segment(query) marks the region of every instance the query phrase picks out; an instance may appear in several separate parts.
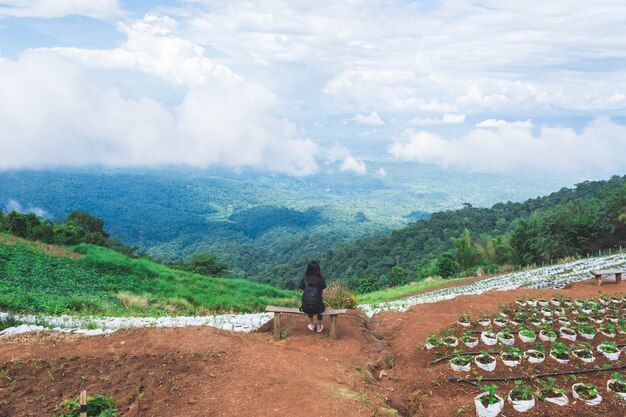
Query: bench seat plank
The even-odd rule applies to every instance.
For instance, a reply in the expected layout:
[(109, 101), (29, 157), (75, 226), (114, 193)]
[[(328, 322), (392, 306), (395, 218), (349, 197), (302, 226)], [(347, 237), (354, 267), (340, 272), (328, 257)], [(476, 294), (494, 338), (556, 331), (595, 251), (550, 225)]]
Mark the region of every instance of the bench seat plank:
[(595, 276), (602, 275), (611, 275), (620, 274), (624, 272), (623, 270), (619, 270), (615, 269), (617, 270), (593, 270), (592, 269), (591, 274)]
[(594, 278), (597, 286), (601, 286), (602, 284), (602, 276), (605, 275), (614, 275), (615, 277), (616, 282), (621, 282), (622, 278), (623, 270), (593, 270), (589, 272), (594, 276)]
[[(297, 308), (284, 307), (272, 306), (266, 306), (265, 312), (279, 313), (300, 314), (306, 314), (302, 312)], [(321, 315), (328, 316), (337, 315), (342, 314), (346, 314), (348, 309), (335, 309), (327, 308)]]

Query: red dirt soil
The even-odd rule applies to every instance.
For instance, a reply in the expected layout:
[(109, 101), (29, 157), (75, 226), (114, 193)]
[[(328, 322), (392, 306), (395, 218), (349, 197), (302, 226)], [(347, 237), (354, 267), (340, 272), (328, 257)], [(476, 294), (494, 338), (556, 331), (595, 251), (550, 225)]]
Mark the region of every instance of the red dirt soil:
[[(417, 305), (405, 313), (385, 312), (375, 316), (372, 328), (377, 327), (389, 344), (389, 348), (395, 355), (394, 366), (389, 377), (404, 400), (410, 416), (442, 416), (475, 415), (473, 399), (479, 392), (477, 388), (467, 385), (448, 382), (449, 377), (462, 375), (452, 371), (446, 361), (436, 365), (428, 364), (439, 356), (424, 349), (424, 342), (431, 332), (436, 333), (445, 328), (456, 327), (458, 335), (463, 333), (454, 323), (462, 313), (467, 312), (476, 317), (488, 309), (493, 315), (498, 304), (511, 304), (520, 296), (550, 298), (554, 294), (561, 294), (575, 298), (598, 296), (601, 292), (611, 297), (617, 290), (623, 297), (624, 285), (608, 281), (602, 287), (598, 287), (590, 280), (571, 285), (562, 290), (538, 290), (522, 289), (511, 291), (491, 291), (481, 295), (459, 297), (437, 303)], [(537, 406), (522, 415), (529, 416), (626, 416), (626, 403), (606, 391), (605, 385), (610, 373), (602, 373), (579, 377), (576, 382), (594, 382), (604, 399), (601, 405), (593, 407), (583, 405), (580, 401), (572, 403), (571, 382), (565, 382), (563, 377), (558, 378), (558, 386), (567, 390), (570, 401), (569, 406), (561, 407), (537, 400)], [(499, 363), (495, 373), (487, 375), (496, 377), (559, 371), (574, 369), (571, 364), (567, 367), (555, 366), (557, 362), (547, 359), (540, 367), (518, 366), (512, 370)], [(504, 397), (514, 385), (497, 382), (499, 396)], [(502, 416), (519, 415), (509, 403), (505, 403)], [(609, 363), (601, 359), (597, 355), (596, 363), (587, 367), (600, 366)], [(609, 362), (613, 367), (626, 364), (622, 355), (619, 362)], [(615, 342), (626, 343), (625, 335), (618, 335)], [(445, 354), (454, 353), (452, 348), (443, 348)], [(475, 350), (484, 349), (484, 345), (479, 345)], [(476, 377), (471, 371), (469, 377)]]
[(371, 348), (377, 343), (364, 326), (364, 316), (351, 312), (339, 320), (341, 340), (329, 339), (327, 330), (320, 334), (309, 332), (301, 316), (285, 319), (288, 337), (279, 341), (272, 340), (271, 333), (232, 333), (211, 328), (141, 329), (120, 331), (110, 336), (85, 338), (38, 335), (23, 336), (0, 341), (0, 416), (49, 416), (60, 411), (57, 407), (64, 398), (77, 396), (81, 389), (114, 397), (123, 416), (297, 416), (313, 410), (317, 416), (372, 416), (385, 402), (373, 383), (368, 384), (360, 367), (368, 362)]
[[(575, 297), (595, 296), (600, 291), (609, 295), (626, 287), (608, 282), (600, 288), (587, 281), (559, 291), (519, 290), (461, 297), (437, 303), (417, 305), (405, 313), (384, 312), (370, 321), (355, 311), (339, 318), (340, 340), (330, 340), (326, 329), (322, 334), (310, 332), (302, 316), (288, 316), (284, 321), (288, 336), (282, 341), (273, 340), (270, 332), (246, 334), (221, 331), (209, 327), (170, 329), (137, 329), (121, 331), (109, 336), (85, 337), (45, 333), (0, 339), (0, 416), (49, 416), (62, 411), (58, 406), (63, 399), (77, 396), (81, 389), (113, 397), (123, 416), (246, 416), (250, 417), (315, 415), (323, 417), (380, 416), (397, 415), (387, 406), (388, 402), (408, 416), (475, 416), (473, 400), (478, 390), (470, 385), (450, 383), (447, 379), (454, 374), (446, 363), (428, 365), (438, 356), (422, 347), (428, 334), (452, 326), (461, 313), (468, 312), (475, 316), (488, 308), (493, 314), (498, 303), (511, 303), (521, 295), (540, 297), (559, 293)], [(578, 379), (596, 382), (604, 398), (603, 403), (595, 408), (578, 403), (561, 408), (540, 401), (526, 416), (626, 416), (626, 405), (607, 393), (604, 385), (608, 375)], [(501, 416), (518, 415), (507, 402)], [(499, 383), (498, 393), (503, 397), (510, 387)], [(514, 374), (499, 363), (498, 375)], [(545, 371), (553, 371), (554, 365), (546, 360)]]

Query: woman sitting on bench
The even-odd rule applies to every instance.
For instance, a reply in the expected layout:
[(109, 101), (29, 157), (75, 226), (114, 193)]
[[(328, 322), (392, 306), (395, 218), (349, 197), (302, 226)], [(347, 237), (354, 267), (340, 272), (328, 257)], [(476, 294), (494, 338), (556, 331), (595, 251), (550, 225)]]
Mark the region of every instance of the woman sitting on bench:
[[(325, 306), (322, 297), (323, 289), (327, 288), (325, 280), (321, 273), (318, 261), (310, 261), (307, 266), (305, 274), (300, 283), (299, 288), (303, 290), (301, 311), (308, 315), (309, 321), (308, 328), (312, 331), (322, 332), (324, 327), (321, 323), (322, 317), (321, 313), (325, 311)], [(316, 320), (314, 320), (314, 315), (317, 315)]]

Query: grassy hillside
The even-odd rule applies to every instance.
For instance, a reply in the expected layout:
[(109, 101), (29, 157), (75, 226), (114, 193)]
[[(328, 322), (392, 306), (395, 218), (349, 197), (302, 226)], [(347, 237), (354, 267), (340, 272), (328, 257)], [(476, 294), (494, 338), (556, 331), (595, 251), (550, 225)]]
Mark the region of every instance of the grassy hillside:
[[(16, 240), (11, 244), (0, 242), (0, 311), (53, 314), (72, 313), (119, 316), (124, 315), (207, 314), (226, 311), (249, 312), (260, 311), (267, 305), (297, 305), (297, 297), (295, 293), (239, 279), (215, 278), (177, 270), (143, 259), (132, 259), (106, 248), (83, 244), (73, 247), (73, 251), (83, 256), (75, 258), (56, 256), (41, 251), (31, 244), (20, 243)], [(10, 241), (5, 234), (3, 241)]]
[(426, 281), (422, 281), (394, 287), (387, 288), (380, 290), (358, 295), (357, 300), (358, 304), (372, 304), (394, 300), (400, 298), (407, 297), (418, 292), (429, 289), (433, 289), (448, 284), (456, 282), (460, 284), (475, 278), (471, 277), (469, 278), (458, 278), (442, 280)]

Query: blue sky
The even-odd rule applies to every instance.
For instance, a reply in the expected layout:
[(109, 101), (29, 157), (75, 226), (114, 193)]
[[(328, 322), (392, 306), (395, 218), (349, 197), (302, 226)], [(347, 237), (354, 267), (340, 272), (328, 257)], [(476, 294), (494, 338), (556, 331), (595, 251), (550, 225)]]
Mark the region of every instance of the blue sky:
[[(626, 4), (616, 0), (495, 1), (406, 1), (394, 0), (296, 1), (258, 0), (236, 1), (0, 0), (0, 124), (3, 128), (0, 169), (39, 168), (88, 165), (123, 166), (187, 165), (197, 167), (255, 168), (302, 176), (336, 169), (367, 176), (369, 160), (376, 159), (407, 161), (478, 172), (606, 173), (622, 175), (626, 157)], [(590, 168), (589, 160), (606, 161)]]

